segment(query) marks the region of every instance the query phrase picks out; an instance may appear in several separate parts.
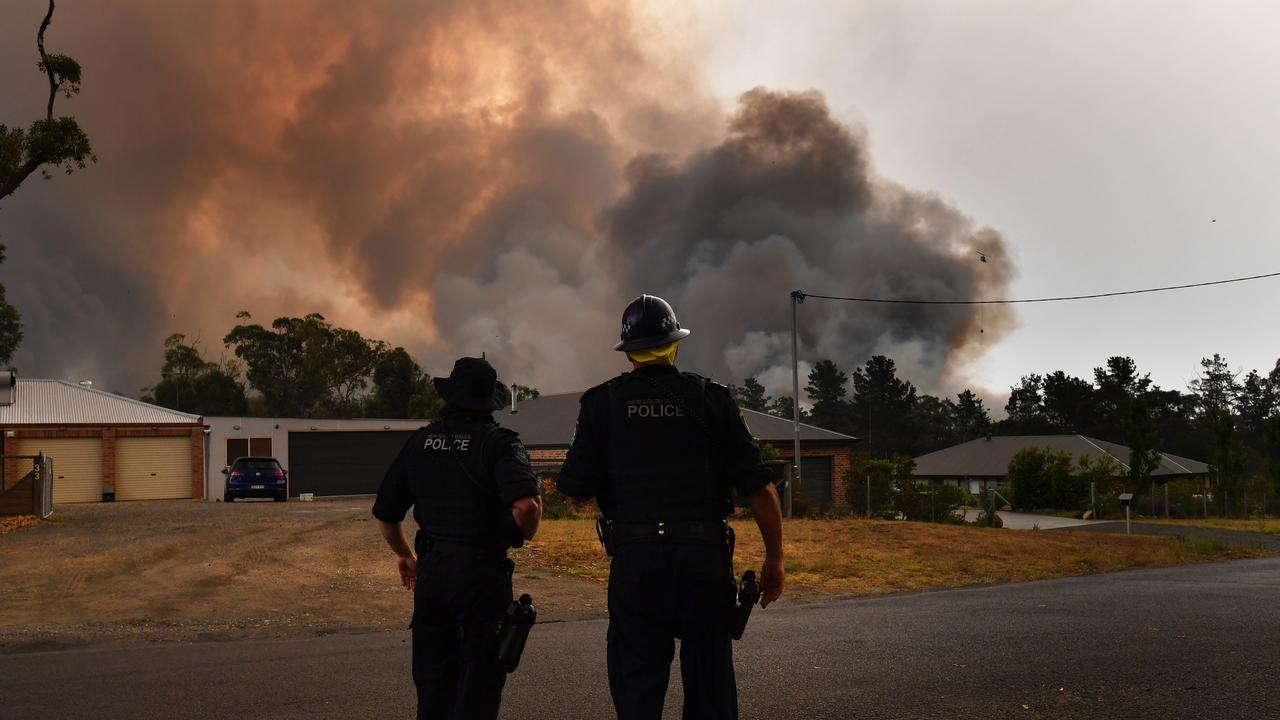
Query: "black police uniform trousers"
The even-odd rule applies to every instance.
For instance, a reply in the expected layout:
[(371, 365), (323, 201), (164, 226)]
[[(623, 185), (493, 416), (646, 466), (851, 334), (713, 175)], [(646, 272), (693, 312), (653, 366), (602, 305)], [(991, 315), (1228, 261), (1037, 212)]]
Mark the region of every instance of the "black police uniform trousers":
[(717, 720), (737, 718), (737, 698), (729, 623), (735, 598), (730, 549), (722, 544), (680, 544), (664, 542), (636, 542), (620, 544), (613, 557), (608, 588), (609, 624), (607, 656), (609, 685), (619, 720), (645, 720), (661, 718), (674, 652), (674, 639), (680, 639), (681, 672), (684, 692), (683, 719)]
[(419, 720), (491, 720), (497, 717), (506, 674), (496, 661), (496, 631), (501, 615), (512, 600), (511, 576), (506, 561), (491, 555), (463, 552), (430, 551), (419, 555), (412, 627), (413, 654), (412, 673), (417, 692)]

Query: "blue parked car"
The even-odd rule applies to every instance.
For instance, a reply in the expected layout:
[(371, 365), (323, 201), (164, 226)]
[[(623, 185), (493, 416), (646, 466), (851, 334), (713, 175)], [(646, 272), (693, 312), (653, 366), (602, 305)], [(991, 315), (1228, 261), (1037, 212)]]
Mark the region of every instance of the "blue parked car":
[(288, 497), (287, 473), (275, 458), (267, 457), (242, 457), (235, 460), (232, 465), (222, 471), (226, 478), (224, 502), (234, 502), (237, 498), (254, 497), (269, 497), (278, 502), (286, 502)]

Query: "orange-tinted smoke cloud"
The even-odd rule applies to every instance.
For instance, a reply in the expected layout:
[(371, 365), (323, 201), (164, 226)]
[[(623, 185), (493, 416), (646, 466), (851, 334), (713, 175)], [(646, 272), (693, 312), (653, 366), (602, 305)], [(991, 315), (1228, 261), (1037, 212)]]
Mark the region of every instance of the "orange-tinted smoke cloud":
[[(236, 311), (247, 308), (258, 319), (317, 311), (340, 323), (408, 347), (433, 371), (446, 370), (455, 354), (487, 352), (511, 379), (553, 390), (579, 388), (618, 368), (608, 349), (622, 303), (644, 289), (669, 293), (702, 337), (681, 355), (717, 375), (778, 372), (786, 290), (795, 284), (844, 290), (874, 278), (904, 278), (923, 267), (917, 288), (932, 292), (999, 292), (1008, 277), (974, 274), (957, 262), (977, 231), (962, 214), (929, 196), (913, 194), (872, 176), (864, 139), (831, 118), (819, 97), (761, 93), (748, 98), (730, 126), (701, 86), (693, 53), (671, 41), (659, 20), (618, 2), (574, 0), (535, 2), (153, 2), (124, 1), (60, 7), (50, 38), (85, 65), (85, 93), (62, 107), (80, 117), (102, 161), (83, 174), (26, 187), (0, 214), (0, 235), (11, 249), (6, 283), (28, 322), (28, 340), (17, 361), (33, 375), (89, 376), (130, 394), (156, 376), (161, 338), (170, 332), (198, 333), (215, 356)], [(876, 319), (834, 308), (812, 314), (806, 347), (852, 365), (866, 352), (923, 346), (923, 371), (942, 378), (971, 343), (973, 316), (936, 320), (903, 313)], [(0, 122), (17, 123), (14, 105), (39, 109), (40, 77), (26, 70), (35, 9), (9, 2), (0, 12), (0, 96), (10, 98)], [(681, 196), (658, 207), (648, 202), (652, 190), (670, 186)], [(993, 341), (1009, 318), (990, 317), (984, 340)]]

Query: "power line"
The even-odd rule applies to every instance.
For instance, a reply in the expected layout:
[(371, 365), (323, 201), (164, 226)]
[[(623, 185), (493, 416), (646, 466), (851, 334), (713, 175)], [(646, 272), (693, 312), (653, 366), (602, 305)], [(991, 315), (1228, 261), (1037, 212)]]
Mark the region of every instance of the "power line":
[(1023, 304), (1082, 300), (1171, 291), (1243, 282), (1280, 276), (1280, 271), (1265, 274), (1236, 278), (1204, 282), (1142, 289), (1079, 295), (1024, 299), (965, 300), (942, 300), (896, 299), (836, 296), (811, 294), (796, 290), (794, 294), (800, 302), (808, 298), (814, 298), (869, 303), (895, 304), (940, 305)]

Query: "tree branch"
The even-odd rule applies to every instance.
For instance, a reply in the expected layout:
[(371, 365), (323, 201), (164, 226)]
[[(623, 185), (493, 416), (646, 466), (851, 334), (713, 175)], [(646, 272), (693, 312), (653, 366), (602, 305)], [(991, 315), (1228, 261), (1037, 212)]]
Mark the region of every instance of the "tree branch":
[(58, 82), (44, 46), (44, 35), (51, 22), (55, 7), (55, 0), (49, 0), (48, 10), (39, 28), (37, 36), (37, 44), (43, 68), (49, 80), (50, 92), (47, 107), (47, 132), (53, 132), (53, 112), (58, 86)]
[(13, 193), (19, 187), (23, 181), (38, 169), (44, 162), (44, 158), (34, 156), (30, 158), (10, 176), (0, 181), (0, 200)]

